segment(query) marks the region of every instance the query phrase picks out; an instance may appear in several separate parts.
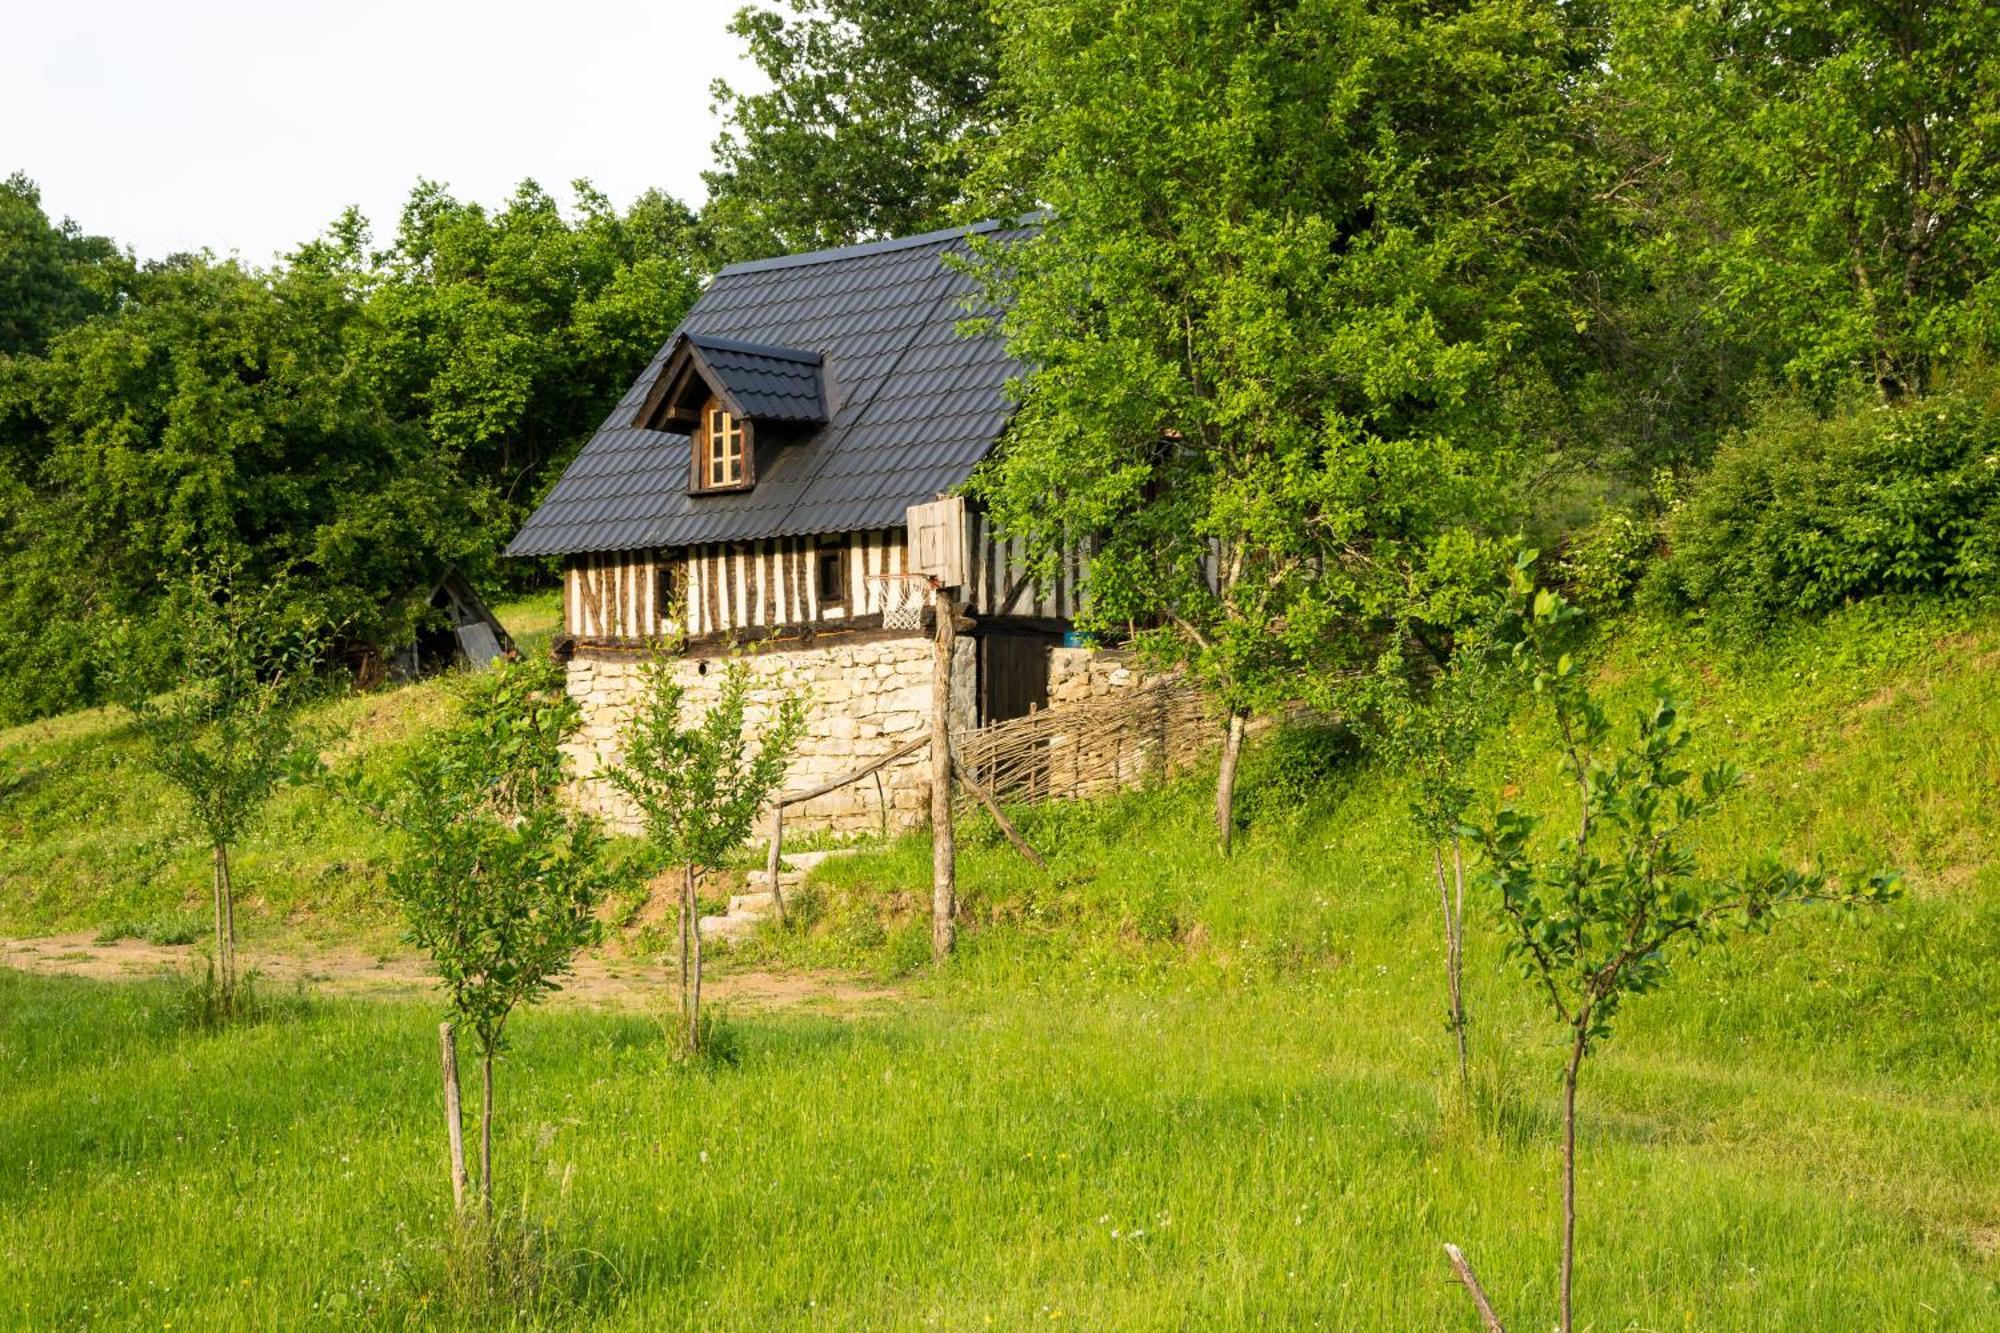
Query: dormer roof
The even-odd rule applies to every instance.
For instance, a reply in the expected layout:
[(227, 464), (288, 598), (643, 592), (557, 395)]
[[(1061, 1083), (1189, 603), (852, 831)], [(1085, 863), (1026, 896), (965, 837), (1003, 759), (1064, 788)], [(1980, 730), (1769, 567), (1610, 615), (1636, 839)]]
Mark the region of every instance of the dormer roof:
[(824, 426), (828, 418), (822, 375), (823, 357), (819, 352), (683, 332), (669, 344), (664, 362), (633, 424), (662, 431), (691, 426), (707, 397), (714, 396), (735, 416), (752, 421)]
[[(907, 508), (958, 488), (995, 445), (1012, 410), (1006, 385), (1021, 372), (997, 335), (961, 336), (960, 323), (992, 312), (977, 304), (975, 281), (950, 261), (968, 254), (967, 236), (1023, 237), (1029, 229), (1014, 224), (987, 223), (911, 237), (733, 265), (722, 270), (507, 548), (509, 555), (528, 556), (639, 549), (903, 526)], [(723, 494), (689, 494), (690, 442), (684, 428), (640, 424), (668, 368), (677, 352), (745, 417), (791, 423), (767, 457), (760, 448), (755, 487)]]

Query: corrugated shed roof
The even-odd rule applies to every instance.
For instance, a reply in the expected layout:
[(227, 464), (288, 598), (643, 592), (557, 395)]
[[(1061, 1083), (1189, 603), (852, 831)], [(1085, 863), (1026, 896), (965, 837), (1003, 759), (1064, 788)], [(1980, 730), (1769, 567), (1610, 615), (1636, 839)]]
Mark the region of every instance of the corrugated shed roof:
[(816, 354), (823, 413), (826, 425), (761, 464), (753, 490), (691, 496), (689, 438), (631, 425), (676, 344), (671, 339), (633, 385), (505, 551), (530, 556), (670, 546), (902, 526), (907, 507), (958, 487), (994, 445), (1010, 413), (1005, 384), (1020, 371), (996, 336), (960, 337), (958, 322), (985, 312), (967, 307), (975, 285), (946, 260), (967, 253), (967, 232), (1018, 238), (1026, 228), (985, 225), (730, 266), (720, 272), (675, 333), (688, 335), (720, 376), (743, 375), (746, 389), (774, 411), (801, 410), (802, 357)]

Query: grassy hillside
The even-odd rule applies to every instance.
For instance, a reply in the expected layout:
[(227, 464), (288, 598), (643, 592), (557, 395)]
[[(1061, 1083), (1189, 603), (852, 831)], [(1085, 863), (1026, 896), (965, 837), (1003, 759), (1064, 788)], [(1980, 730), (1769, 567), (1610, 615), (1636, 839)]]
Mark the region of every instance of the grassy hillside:
[[(1055, 869), (1042, 877), (982, 827), (969, 827), (962, 879), (974, 925), (961, 958), (935, 976), (920, 966), (928, 851), (920, 838), (828, 866), (804, 903), (810, 926), (753, 945), (752, 958), (841, 963), (910, 976), (901, 1001), (854, 1020), (739, 1013), (729, 1023), (735, 1062), (683, 1069), (650, 1019), (557, 1009), (526, 1014), (502, 1073), (502, 1191), (545, 1231), (549, 1277), (523, 1322), (630, 1328), (1476, 1328), (1438, 1244), (1462, 1243), (1516, 1328), (1551, 1323), (1557, 1232), (1555, 1037), (1504, 960), (1480, 906), (1467, 960), (1479, 1089), (1465, 1110), (1450, 1095), (1434, 912), (1394, 777), (1297, 735), (1265, 742), (1245, 775), (1246, 834), (1228, 863), (1211, 850), (1200, 782), (1025, 818)], [(1799, 914), (1763, 938), (1695, 959), (1665, 993), (1633, 1003), (1583, 1089), (1579, 1326), (1601, 1329), (1974, 1329), (2000, 1326), (1999, 954), (2000, 620), (1864, 607), (1744, 657), (1723, 657), (1663, 626), (1627, 625), (1604, 647), (1602, 680), (1624, 701), (1663, 675), (1694, 695), (1704, 748), (1743, 761), (1755, 780), (1711, 830), (1712, 851), (1731, 858), (1774, 844), (1841, 865), (1894, 861), (1909, 870), (1911, 896), (1875, 919)], [(21, 1326), (486, 1325), (448, 1301), (432, 1011), (421, 1005), (320, 1001), (285, 1019), (215, 1037), (176, 1023), (171, 987), (0, 977), (0, 1285), (0, 1318)], [(51, 736), (24, 747), (35, 763), (0, 805), (0, 819), (74, 831), (80, 856), (120, 846), (105, 744)], [(1486, 748), (1481, 787), (1547, 803), (1557, 781), (1543, 728), (1525, 715)], [(63, 865), (62, 892), (22, 905), (32, 848), (14, 848), (6, 868), (9, 922), (90, 919), (87, 869)], [(361, 845), (302, 811), (263, 840), (266, 867), (328, 865)], [(104, 878), (121, 914), (185, 909), (170, 864), (145, 891)], [(71, 820), (34, 794), (66, 780), (105, 794), (100, 813)], [(378, 720), (383, 736), (408, 735), (427, 706), (413, 701)]]
[[(128, 931), (166, 940), (201, 938), (208, 909), (208, 856), (189, 839), (187, 824), (167, 787), (139, 763), (135, 741), (118, 711), (100, 708), (0, 731), (0, 935), (84, 929)], [(282, 793), (238, 855), (239, 924), (253, 941), (291, 932), (390, 933), (381, 894), (381, 832), (372, 822), (318, 789)], [(366, 756), (379, 763), (443, 716), (448, 704), (445, 681), (434, 679), (333, 702), (314, 711), (313, 722), (335, 736), (327, 758), (338, 767)], [(524, 651), (544, 652), (559, 622), (559, 605), (553, 595), (503, 606), (497, 612)]]

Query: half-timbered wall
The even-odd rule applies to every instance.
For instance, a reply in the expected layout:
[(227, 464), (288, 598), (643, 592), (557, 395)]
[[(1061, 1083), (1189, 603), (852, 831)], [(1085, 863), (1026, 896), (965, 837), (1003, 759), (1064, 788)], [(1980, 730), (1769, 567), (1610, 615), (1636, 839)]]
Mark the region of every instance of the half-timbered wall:
[[(784, 538), (651, 551), (588, 554), (569, 557), (564, 576), (566, 632), (586, 641), (633, 641), (662, 637), (676, 630), (691, 639), (859, 622), (875, 624), (898, 597), (895, 577), (909, 574), (906, 534), (899, 528), (814, 537)], [(982, 514), (967, 516), (968, 580), (962, 594), (974, 616), (1069, 621), (1077, 615), (1080, 583), (1088, 563), (1081, 553), (1064, 563), (1050, 582), (1038, 588), (1026, 574), (1025, 541), (995, 539)], [(819, 581), (823, 550), (841, 550), (840, 597), (827, 597)], [(668, 623), (676, 607), (680, 623)]]
[(1089, 561), (1079, 548), (1061, 563), (1050, 582), (1038, 587), (1027, 573), (1026, 539), (1002, 540), (994, 534), (985, 515), (975, 512), (967, 516), (969, 559), (964, 597), (975, 617), (1017, 617), (1068, 622), (1074, 620), (1080, 611), (1081, 586)]
[[(665, 551), (606, 553), (570, 557), (565, 579), (565, 624), (569, 632), (585, 640), (625, 640), (658, 637), (677, 629), (692, 639), (740, 631), (826, 624), (858, 616), (879, 615), (885, 594), (880, 580), (868, 576), (905, 570), (900, 532), (849, 533), (835, 538), (804, 537), (706, 545)], [(822, 547), (843, 550), (841, 597), (827, 597), (818, 582)]]

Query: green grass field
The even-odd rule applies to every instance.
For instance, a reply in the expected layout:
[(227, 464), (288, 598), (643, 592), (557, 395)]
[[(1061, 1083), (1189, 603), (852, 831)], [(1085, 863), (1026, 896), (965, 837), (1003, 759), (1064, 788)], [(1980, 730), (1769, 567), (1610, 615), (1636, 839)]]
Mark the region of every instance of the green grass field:
[[(1552, 1325), (1558, 1232), (1556, 1037), (1477, 912), (1467, 965), (1478, 1088), (1468, 1107), (1452, 1095), (1434, 915), (1394, 777), (1295, 735), (1262, 744), (1245, 777), (1246, 834), (1228, 863), (1211, 850), (1201, 782), (1024, 817), (1055, 873), (1035, 873), (977, 820), (963, 834), (967, 931), (962, 956), (935, 975), (922, 961), (928, 846), (919, 838), (829, 865), (802, 902), (808, 927), (760, 940), (724, 965), (832, 964), (903, 978), (900, 999), (848, 1017), (739, 1011), (726, 1020), (734, 1063), (681, 1067), (650, 1018), (555, 1007), (525, 1014), (501, 1071), (500, 1194), (538, 1235), (542, 1281), (514, 1324), (619, 1328), (1477, 1329), (1439, 1244), (1462, 1244), (1516, 1333)], [(1889, 861), (1909, 871), (1909, 897), (1874, 918), (1799, 913), (1766, 936), (1694, 959), (1665, 992), (1635, 1002), (1584, 1075), (1578, 1327), (1609, 1330), (2000, 1328), (2000, 874), (1992, 852), (2000, 827), (2000, 618), (1861, 608), (1746, 657), (1722, 657), (1668, 626), (1629, 625), (1605, 647), (1600, 680), (1624, 703), (1660, 674), (1694, 694), (1704, 750), (1735, 755), (1755, 778), (1709, 833), (1719, 858), (1777, 845), (1842, 866)], [(510, 1319), (466, 1304), (449, 1246), (433, 1007), (319, 999), (221, 1036), (187, 1030), (171, 983), (95, 983), (0, 972), (0, 1320), (13, 1327), (489, 1327)], [(93, 719), (0, 734), (13, 778), (0, 797), (0, 926), (11, 932), (170, 919), (201, 885)], [(259, 837), (260, 930), (391, 931), (370, 897), (375, 843), (301, 793)], [(1556, 780), (1542, 730), (1525, 714), (1483, 754), (1481, 788), (1552, 800)], [(350, 746), (396, 744), (442, 705), (423, 687), (338, 705), (367, 724)], [(114, 859), (144, 831), (161, 843), (145, 879)]]

